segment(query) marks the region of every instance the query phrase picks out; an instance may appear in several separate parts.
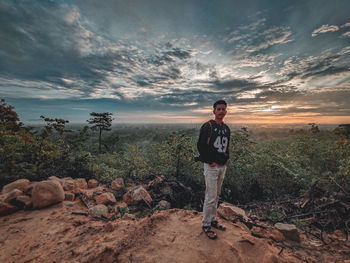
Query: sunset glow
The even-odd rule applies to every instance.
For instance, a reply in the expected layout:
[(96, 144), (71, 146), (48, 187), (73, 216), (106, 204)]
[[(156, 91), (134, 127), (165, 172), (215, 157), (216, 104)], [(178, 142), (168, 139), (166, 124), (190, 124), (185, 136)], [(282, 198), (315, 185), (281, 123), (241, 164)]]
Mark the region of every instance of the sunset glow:
[(350, 2), (346, 0), (324, 1), (320, 4), (318, 0), (302, 1), (199, 1), (121, 1), (105, 0), (103, 5), (98, 6), (91, 0), (64, 1), (60, 0), (44, 1), (19, 1), (5, 0), (0, 2), (0, 13), (3, 21), (0, 25), (0, 97), (15, 108), (22, 122), (27, 123), (40, 121), (40, 115), (67, 119), (71, 122), (84, 123), (91, 112), (112, 112), (115, 117), (115, 123), (128, 122), (134, 123), (155, 122), (177, 123), (200, 122), (212, 117), (212, 105), (216, 100), (223, 99), (228, 103), (227, 123), (350, 123)]

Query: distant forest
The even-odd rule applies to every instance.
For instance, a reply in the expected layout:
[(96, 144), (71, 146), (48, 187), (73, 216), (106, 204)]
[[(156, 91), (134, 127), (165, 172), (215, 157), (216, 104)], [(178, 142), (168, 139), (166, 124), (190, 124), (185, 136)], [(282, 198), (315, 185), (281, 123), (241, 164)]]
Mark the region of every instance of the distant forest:
[[(28, 127), (22, 123), (14, 108), (2, 100), (0, 104), (0, 187), (19, 178), (26, 178), (32, 181), (42, 180), (51, 176), (79, 178), (94, 178), (103, 183), (108, 183), (120, 176), (128, 183), (141, 182), (146, 178), (161, 174), (167, 177), (172, 177), (192, 189), (193, 195), (203, 196), (204, 186), (202, 164), (193, 160), (197, 154), (196, 145), (200, 124), (167, 124), (139, 125), (125, 124), (111, 125), (109, 130), (91, 129), (93, 125), (70, 125), (68, 120), (42, 116), (43, 126)], [(344, 125), (336, 127), (311, 125), (266, 126), (252, 125), (246, 127), (232, 126), (232, 133), (230, 145), (230, 164), (226, 174), (221, 199), (238, 205), (257, 200), (279, 200), (287, 197), (298, 196), (306, 191), (317, 181), (319, 187), (327, 191), (344, 191), (350, 193), (350, 135), (349, 126)], [(198, 209), (201, 204), (190, 199), (185, 207)]]

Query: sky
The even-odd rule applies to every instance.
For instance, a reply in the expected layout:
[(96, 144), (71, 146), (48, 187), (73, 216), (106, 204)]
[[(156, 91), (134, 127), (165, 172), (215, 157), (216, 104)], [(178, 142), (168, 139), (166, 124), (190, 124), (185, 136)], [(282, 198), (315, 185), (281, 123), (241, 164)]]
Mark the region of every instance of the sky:
[(73, 0), (0, 0), (0, 97), (15, 108), (22, 123), (40, 121), (40, 115), (52, 118), (63, 118), (73, 123), (85, 123), (91, 112), (112, 112), (115, 119), (113, 123), (196, 123), (205, 121), (213, 117), (212, 106), (216, 100), (223, 99), (229, 104), (225, 121), (229, 123), (350, 123), (350, 0), (263, 0), (216, 0), (146, 0)]

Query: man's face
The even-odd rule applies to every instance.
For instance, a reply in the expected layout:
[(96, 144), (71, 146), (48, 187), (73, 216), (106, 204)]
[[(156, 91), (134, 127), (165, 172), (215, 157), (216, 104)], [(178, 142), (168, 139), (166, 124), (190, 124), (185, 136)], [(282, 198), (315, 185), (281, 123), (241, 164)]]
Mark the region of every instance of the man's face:
[(226, 108), (228, 107), (224, 104), (218, 104), (214, 110), (213, 111), (214, 114), (216, 119), (223, 119), (225, 116), (227, 112)]

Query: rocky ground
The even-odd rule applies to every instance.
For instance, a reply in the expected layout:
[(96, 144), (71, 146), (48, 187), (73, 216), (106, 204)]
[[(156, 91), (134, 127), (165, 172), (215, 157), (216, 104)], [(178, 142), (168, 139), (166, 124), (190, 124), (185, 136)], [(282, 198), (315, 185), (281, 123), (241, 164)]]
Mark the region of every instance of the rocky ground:
[[(282, 231), (259, 220), (246, 217), (238, 208), (232, 215), (229, 204), (221, 204), (221, 214), (225, 219), (219, 217), (219, 221), (227, 227), (226, 231), (216, 231), (219, 237), (215, 240), (208, 239), (201, 229), (201, 213), (193, 210), (169, 209), (159, 211), (155, 209), (145, 217), (141, 210), (124, 214), (126, 205), (131, 209), (133, 203), (141, 202), (146, 210), (155, 195), (154, 186), (162, 182), (159, 178), (145, 186), (143, 190), (136, 186), (124, 194), (123, 200), (115, 200), (107, 193), (117, 193), (105, 186), (94, 186), (89, 190), (84, 183), (78, 191), (75, 186), (70, 190), (64, 189), (65, 200), (41, 208), (38, 201), (33, 201), (38, 208), (34, 209), (29, 203), (21, 210), (0, 217), (0, 262), (8, 263), (13, 262), (108, 262), (295, 262), (350, 262), (350, 243), (339, 230), (329, 234), (323, 233), (323, 240), (296, 228), (292, 238)], [(13, 200), (7, 205), (24, 204), (16, 195), (21, 196), (25, 193), (33, 198), (34, 192), (27, 192), (30, 188), (28, 184), (26, 189), (22, 188), (22, 194), (7, 188), (9, 193), (3, 193), (0, 201)], [(106, 205), (107, 210), (97, 215), (91, 212), (92, 207)], [(40, 189), (41, 196), (48, 200), (46, 190)], [(61, 184), (65, 187), (67, 182), (60, 180)], [(3, 206), (2, 211), (6, 211), (7, 206)], [(73, 192), (73, 196), (66, 195)], [(150, 191), (149, 197), (146, 188)], [(120, 186), (112, 186), (116, 189)], [(139, 203), (138, 209), (142, 209)]]

